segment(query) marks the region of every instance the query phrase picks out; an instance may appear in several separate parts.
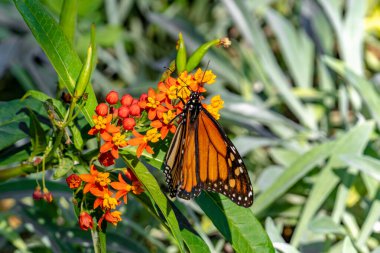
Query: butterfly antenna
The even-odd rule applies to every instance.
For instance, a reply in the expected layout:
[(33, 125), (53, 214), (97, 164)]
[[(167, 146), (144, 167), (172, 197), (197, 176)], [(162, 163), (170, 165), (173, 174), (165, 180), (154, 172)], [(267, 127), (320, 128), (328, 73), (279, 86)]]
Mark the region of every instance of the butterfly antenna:
[(211, 60), (208, 60), (205, 70), (201, 79), (201, 85), (203, 82), (203, 78), (204, 78), (207, 71), (209, 67), (210, 61)]

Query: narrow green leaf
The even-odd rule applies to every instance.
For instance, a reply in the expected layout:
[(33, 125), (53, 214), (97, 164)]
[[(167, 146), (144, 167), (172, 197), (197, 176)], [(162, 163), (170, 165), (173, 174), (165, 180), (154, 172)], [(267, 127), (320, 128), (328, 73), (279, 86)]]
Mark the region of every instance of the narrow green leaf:
[(291, 23), (275, 11), (269, 9), (266, 13), (266, 17), (277, 36), (280, 46), (288, 67), (298, 87), (311, 87), (312, 82), (314, 63), (313, 65), (314, 55), (314, 48), (308, 36), (301, 30), (297, 31)]
[(345, 234), (345, 231), (342, 226), (335, 223), (331, 217), (322, 216), (324, 217), (319, 217), (312, 220), (309, 224), (309, 229), (315, 233), (330, 234), (330, 233), (339, 234)]
[(308, 110), (296, 96), (295, 97), (291, 90), (291, 85), (283, 72), (280, 68), (260, 26), (258, 21), (248, 12), (248, 8), (246, 6), (246, 2), (241, 0), (237, 1), (225, 1), (223, 2), (230, 13), (232, 18), (235, 22), (248, 42), (258, 55), (261, 63), (265, 68), (267, 75), (272, 81), (273, 86), (277, 89), (280, 95), (289, 108), (304, 125), (312, 130), (316, 129), (316, 121), (312, 112)]
[(129, 168), (131, 168), (153, 200), (160, 210), (162, 215), (164, 216), (168, 226), (170, 229), (173, 236), (176, 240), (181, 251), (184, 252), (183, 240), (191, 251), (198, 252), (207, 252), (208, 248), (201, 238), (195, 233), (189, 230), (183, 226), (180, 222), (176, 214), (176, 210), (172, 207), (171, 203), (166, 196), (162, 192), (156, 180), (149, 171), (142, 163), (138, 161), (134, 155), (122, 155), (122, 157), (127, 164)]
[(357, 239), (357, 245), (360, 249), (360, 247), (364, 247), (372, 232), (375, 224), (379, 220), (380, 216), (380, 189), (378, 189), (375, 199), (372, 202), (371, 206), (359, 233), (359, 235)]
[(360, 94), (364, 98), (363, 101), (366, 105), (372, 117), (380, 128), (380, 97), (375, 89), (373, 84), (356, 74), (351, 70), (345, 66), (344, 62), (328, 57), (324, 57), (324, 60), (327, 65), (340, 75), (344, 77)]
[(357, 253), (357, 251), (352, 243), (352, 242), (348, 236), (346, 236), (344, 240), (342, 252), (347, 253)]
[(349, 155), (356, 155), (361, 153), (366, 145), (373, 130), (373, 122), (365, 122), (356, 126), (347, 133), (339, 138), (335, 143), (331, 150), (332, 154), (333, 154), (328, 163), (323, 169), (321, 173), (319, 173), (318, 178), (308, 198), (301, 216), (291, 240), (291, 244), (296, 247), (298, 246), (305, 229), (307, 228), (309, 222), (316, 212), (324, 202), (329, 195), (334, 190), (340, 179), (338, 173), (344, 173), (344, 163), (340, 160), (340, 156), (344, 154)]
[(61, 10), (59, 23), (64, 33), (71, 45), (73, 45), (75, 35), (77, 16), (77, 0), (67, 0), (63, 1)]
[(84, 144), (82, 136), (82, 134), (78, 128), (75, 124), (71, 124), (67, 127), (69, 127), (71, 134), (72, 132), (72, 137), (74, 145), (77, 150), (82, 150)]
[(303, 155), (285, 170), (277, 180), (277, 182), (271, 186), (265, 191), (258, 196), (254, 203), (252, 207), (252, 211), (256, 214), (262, 214), (262, 212), (294, 185), (294, 184), (300, 180), (309, 172), (316, 166), (324, 160), (331, 155), (333, 144), (334, 143), (328, 142), (315, 147)]
[[(79, 76), (82, 66), (82, 64), (78, 56), (70, 44), (70, 43), (55, 20), (44, 8), (39, 1), (33, 0), (14, 0), (14, 3), (32, 32), (37, 41), (45, 52), (56, 71), (59, 77), (65, 85), (69, 92), (73, 95), (76, 82)], [(91, 85), (88, 85), (86, 91), (88, 94), (88, 98), (82, 112), (90, 124), (92, 124), (92, 117), (97, 103), (96, 98)]]
[(195, 199), (196, 201), (227, 241), (231, 243), (233, 248), (238, 252), (275, 252), (271, 241), (259, 222), (255, 217), (251, 209), (240, 207), (225, 197), (211, 192), (203, 192), (200, 196)]

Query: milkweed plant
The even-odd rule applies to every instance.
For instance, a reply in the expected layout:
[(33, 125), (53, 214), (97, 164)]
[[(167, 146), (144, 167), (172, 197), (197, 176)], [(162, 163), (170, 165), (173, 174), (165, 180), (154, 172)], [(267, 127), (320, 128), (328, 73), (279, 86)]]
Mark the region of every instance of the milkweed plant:
[[(39, 91), (29, 90), (22, 99), (23, 102), (32, 101), (34, 106), (25, 108), (30, 121), (31, 155), (20, 167), (2, 171), (1, 178), (6, 179), (19, 175), (36, 173), (34, 188), (29, 191), (35, 203), (42, 202), (52, 205), (56, 201), (55, 192), (49, 188), (48, 179), (52, 173), (54, 180), (65, 179), (67, 187), (72, 193), (71, 204), (75, 212), (78, 228), (91, 234), (95, 252), (107, 252), (107, 232), (115, 230), (125, 216), (130, 204), (128, 200), (132, 196), (143, 204), (171, 235), (180, 251), (208, 252), (209, 248), (206, 243), (192, 227), (190, 223), (168, 196), (168, 186), (152, 175), (148, 168), (162, 170), (162, 157), (166, 152), (177, 127), (177, 122), (193, 90), (201, 93), (202, 105), (214, 119), (219, 120), (224, 101), (219, 94), (207, 99), (207, 86), (212, 85), (217, 78), (211, 67), (200, 67), (200, 63), (211, 48), (222, 50), (232, 45), (228, 38), (211, 40), (200, 46), (189, 55), (182, 34), (178, 34), (177, 45), (173, 45), (177, 52), (175, 57), (169, 66), (164, 66), (162, 76), (155, 87), (149, 88), (136, 97), (111, 90), (98, 103), (90, 84), (97, 60), (96, 33), (95, 25), (91, 27), (91, 36), (86, 55), (82, 63), (72, 48), (73, 31), (57, 23), (38, 1), (15, 1), (17, 7), (58, 73), (58, 89), (61, 93), (53, 98)], [(271, 242), (258, 222), (255, 227), (263, 236), (257, 243), (262, 245), (268, 252), (272, 252), (273, 248)], [(203, 205), (212, 201), (216, 201), (212, 206), (202, 209), (223, 208), (223, 204), (216, 194), (204, 197)], [(49, 121), (47, 129), (42, 125), (34, 108), (39, 105), (43, 107)], [(223, 198), (233, 209), (241, 208)], [(45, 24), (51, 26), (51, 30), (46, 30)], [(93, 143), (90, 150), (86, 143)], [(37, 11), (40, 15), (31, 15)]]

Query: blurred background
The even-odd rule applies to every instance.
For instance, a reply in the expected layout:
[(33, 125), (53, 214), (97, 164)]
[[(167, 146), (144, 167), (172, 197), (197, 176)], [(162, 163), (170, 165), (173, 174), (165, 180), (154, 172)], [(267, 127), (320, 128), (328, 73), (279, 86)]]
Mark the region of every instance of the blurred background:
[[(206, 55), (203, 63), (216, 73), (218, 81), (208, 89), (209, 95), (220, 94), (225, 101), (225, 107), (221, 112), (221, 123), (243, 157), (251, 176), (257, 197), (252, 209), (265, 228), (279, 252), (345, 252), (347, 245), (354, 245), (359, 252), (380, 252), (380, 209), (378, 181), (369, 175), (361, 176), (341, 177), (329, 192), (319, 194), (318, 189), (323, 189), (323, 183), (318, 184), (324, 168), (331, 166), (325, 161), (335, 154), (323, 144), (352, 132), (356, 125), (373, 119), (379, 126), (380, 102), (379, 98), (380, 84), (380, 2), (373, 0), (263, 0), (258, 1), (152, 0), (79, 0), (75, 47), (79, 55), (84, 58), (90, 37), (90, 24), (96, 23), (98, 62), (92, 80), (99, 101), (111, 90), (138, 96), (149, 88), (156, 86), (161, 75), (176, 54), (175, 46), (178, 34), (182, 31), (189, 53), (208, 40), (228, 36), (233, 43), (229, 49), (215, 48)], [(26, 248), (32, 252), (92, 252), (91, 236), (78, 228), (70, 200), (71, 194), (64, 181), (50, 181), (50, 188), (56, 199), (53, 205), (32, 202), (31, 196), (35, 183), (33, 176), (25, 181), (23, 190), (12, 191), (16, 181), (0, 183), (0, 196), (0, 252), (12, 252)], [(27, 90), (40, 90), (53, 97), (60, 97), (62, 91), (58, 89), (57, 75), (18, 12), (12, 1), (0, 0), (0, 101), (9, 101), (21, 98)], [(168, 233), (138, 201), (132, 199), (124, 209), (123, 223), (110, 230), (109, 252), (178, 252)], [(232, 252), (232, 249), (194, 202), (179, 202), (179, 206), (208, 245), (212, 252)], [(361, 128), (356, 139), (366, 139), (364, 152), (375, 160), (380, 157), (377, 129), (367, 138)], [(62, 0), (40, 0), (58, 21)], [(0, 149), (0, 167), (6, 166), (7, 148)], [(357, 145), (343, 138), (340, 145)], [(294, 174), (287, 179), (283, 176), (285, 172)], [(342, 164), (346, 169), (353, 164)]]

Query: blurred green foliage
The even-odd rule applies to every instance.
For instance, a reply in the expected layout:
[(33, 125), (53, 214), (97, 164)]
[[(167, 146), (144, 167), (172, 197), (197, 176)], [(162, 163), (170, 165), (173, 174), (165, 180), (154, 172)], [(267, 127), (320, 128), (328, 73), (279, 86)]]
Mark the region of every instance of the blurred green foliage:
[[(380, 64), (380, 12), (379, 1), (331, 0), (273, 0), (253, 1), (233, 0), (211, 1), (197, 0), (152, 1), (78, 0), (78, 20), (74, 45), (83, 62), (90, 37), (90, 26), (94, 22), (97, 28), (98, 62), (92, 78), (93, 87), (99, 99), (111, 90), (139, 95), (150, 87), (154, 87), (165, 69), (176, 56), (174, 48), (179, 31), (183, 34), (189, 53), (205, 42), (226, 35), (233, 41), (229, 50), (210, 50), (203, 62), (218, 74), (217, 83), (209, 88), (210, 94), (221, 94), (226, 103), (220, 120), (245, 160), (255, 187), (256, 201), (250, 209), (261, 222), (278, 252), (380, 252), (379, 221), (380, 215), (379, 172), (380, 82), (379, 76)], [(1, 213), (0, 226), (0, 250), (6, 252), (62, 252), (91, 251), (90, 235), (79, 230), (69, 201), (72, 194), (62, 180), (49, 182), (49, 188), (57, 200), (54, 205), (32, 203), (31, 196), (37, 174), (32, 174), (27, 178), (16, 178), (0, 184)], [(58, 78), (53, 68), (35, 40), (12, 2), (1, 0), (0, 8), (0, 100), (5, 101), (20, 98), (29, 90), (39, 90), (53, 97), (62, 95), (57, 88)], [(177, 252), (178, 248), (173, 238), (158, 220), (138, 201), (131, 199), (125, 210), (122, 225), (110, 231), (108, 248), (109, 252)], [(0, 102), (0, 135), (2, 140), (0, 154), (0, 172), (28, 158), (31, 152), (31, 144), (19, 125), (29, 119), (26, 112), (15, 114), (31, 101), (25, 99), (24, 104)], [(175, 201), (178, 207), (202, 238), (212, 252), (232, 252), (231, 239), (205, 215), (201, 208), (207, 204), (201, 198), (190, 202)], [(43, 0), (44, 7), (58, 20), (62, 1)], [(43, 118), (47, 116), (43, 109), (28, 105)], [(150, 170), (156, 178), (163, 178), (157, 170)], [(243, 241), (257, 240), (253, 235)]]

